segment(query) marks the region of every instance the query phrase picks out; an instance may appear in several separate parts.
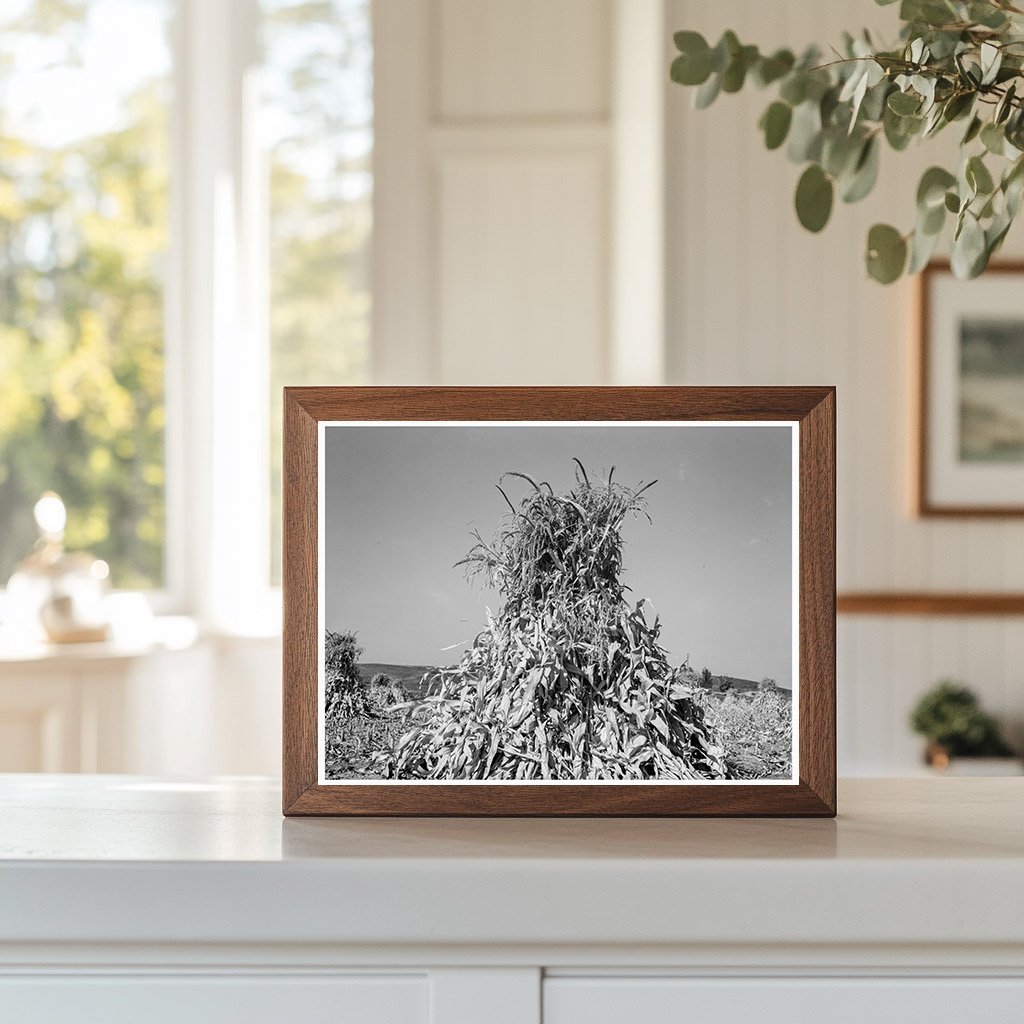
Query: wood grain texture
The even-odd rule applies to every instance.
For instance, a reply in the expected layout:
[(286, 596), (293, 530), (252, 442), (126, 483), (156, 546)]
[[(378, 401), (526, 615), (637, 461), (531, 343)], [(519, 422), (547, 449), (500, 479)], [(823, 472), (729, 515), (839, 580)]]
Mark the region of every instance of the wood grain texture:
[(837, 612), (842, 615), (944, 616), (1009, 616), (1024, 615), (1024, 593), (866, 592), (841, 593), (837, 598)]
[[(834, 816), (836, 811), (835, 632), (835, 392), (826, 387), (730, 388), (516, 388), (286, 388), (284, 406), (284, 813), (288, 815), (425, 816)], [(794, 420), (800, 423), (799, 539), (799, 785), (683, 785), (630, 783), (545, 785), (472, 783), (459, 785), (406, 783), (319, 786), (317, 767), (317, 422), (327, 420), (455, 420), (586, 421)]]
[(293, 389), (285, 389), (283, 412), (283, 556), (282, 579), (283, 620), (283, 805), (286, 813), (304, 793), (317, 783), (317, 573), (317, 422), (305, 409)]
[[(917, 317), (916, 360), (914, 370), (916, 381), (916, 436), (912, 445), (916, 460), (913, 477), (915, 484), (914, 505), (917, 515), (923, 518), (1008, 518), (1024, 516), (1024, 505), (1012, 506), (1001, 506), (962, 504), (953, 505), (936, 503), (931, 497), (929, 483), (928, 446), (931, 410), (928, 384), (930, 369), (930, 338), (932, 323), (931, 287), (936, 274), (952, 272), (949, 262), (936, 260), (929, 264), (919, 276), (917, 282)], [(1024, 275), (1024, 261), (1005, 260), (989, 264), (985, 275)]]

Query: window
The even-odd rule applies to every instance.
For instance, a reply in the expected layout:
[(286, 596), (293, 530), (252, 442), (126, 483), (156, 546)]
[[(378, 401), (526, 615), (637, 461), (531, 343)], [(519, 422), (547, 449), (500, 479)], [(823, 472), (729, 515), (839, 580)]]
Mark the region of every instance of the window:
[(287, 384), (366, 382), (369, 362), (373, 46), (370, 0), (7, 0), (0, 11), (0, 587), (35, 539), (31, 508), (43, 490), (56, 489), (69, 507), (68, 544), (106, 559), (115, 587), (171, 592), (171, 605), (235, 627), (272, 605), (280, 553), (280, 391)]
[(91, 550), (110, 564), (113, 582), (119, 587), (156, 588), (164, 581), (164, 352), (162, 268), (168, 241), (168, 121), (171, 77), (170, 6), (166, 0), (87, 0), (74, 4), (8, 0), (0, 17), (0, 584), (36, 539), (31, 509), (43, 490), (58, 490), (69, 508), (68, 545)]

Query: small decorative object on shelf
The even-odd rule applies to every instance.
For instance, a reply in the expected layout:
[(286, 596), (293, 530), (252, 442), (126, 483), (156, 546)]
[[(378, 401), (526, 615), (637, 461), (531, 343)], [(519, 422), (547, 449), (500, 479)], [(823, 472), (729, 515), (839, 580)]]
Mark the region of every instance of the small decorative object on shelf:
[(9, 618), (6, 628), (44, 636), (52, 643), (79, 643), (103, 641), (108, 638), (109, 625), (105, 603), (108, 590), (109, 569), (107, 563), (83, 552), (69, 553), (64, 550), (63, 539), (67, 516), (65, 505), (57, 494), (46, 491), (35, 505), (34, 514), (40, 535), (33, 549), (19, 565), (8, 583)]
[(1021, 774), (1021, 763), (1005, 740), (996, 721), (981, 708), (977, 696), (971, 689), (951, 680), (943, 680), (922, 696), (911, 715), (910, 722), (914, 731), (927, 739), (925, 762), (933, 769), (954, 774)]

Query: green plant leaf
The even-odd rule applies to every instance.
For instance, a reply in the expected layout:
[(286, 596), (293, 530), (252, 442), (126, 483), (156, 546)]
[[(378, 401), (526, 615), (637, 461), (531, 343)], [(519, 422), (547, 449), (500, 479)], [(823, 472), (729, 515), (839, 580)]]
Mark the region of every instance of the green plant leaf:
[(757, 84), (763, 87), (783, 78), (791, 71), (795, 64), (795, 57), (791, 51), (784, 49), (780, 49), (770, 56), (762, 57), (753, 68), (753, 77)]
[(703, 36), (699, 33), (691, 31), (681, 31), (674, 34), (674, 40), (680, 55), (673, 60), (670, 73), (672, 80), (684, 85), (702, 85), (711, 74), (711, 50)]
[(1011, 82), (1007, 87), (997, 105), (994, 114), (994, 123), (1001, 124), (1007, 120), (1013, 110), (1013, 102), (1016, 96), (1016, 82)]
[(733, 30), (726, 30), (712, 51), (711, 57), (712, 71), (721, 74), (730, 66), (735, 56), (742, 48), (738, 38)]
[(766, 149), (773, 150), (779, 148), (784, 142), (789, 131), (792, 118), (792, 108), (780, 101), (774, 101), (766, 110), (762, 116), (760, 124), (764, 134)]
[(999, 125), (991, 122), (984, 125), (980, 132), (980, 138), (987, 151), (995, 155), (1002, 155), (1004, 151), (1005, 141), (1005, 134), (1004, 129)]
[(930, 236), (940, 234), (944, 225), (947, 212), (946, 206), (944, 202), (927, 209), (918, 209), (918, 229)]
[(971, 92), (951, 96), (942, 107), (942, 119), (947, 123), (963, 118), (972, 110), (976, 99), (975, 93)]
[(803, 173), (798, 182), (795, 197), (795, 205), (798, 218), (804, 228), (815, 233), (821, 231), (827, 223), (831, 214), (834, 196), (833, 183), (818, 164), (811, 164)]
[(994, 190), (994, 183), (991, 175), (980, 156), (973, 156), (968, 161), (965, 174), (968, 182), (977, 194), (988, 195)]
[(788, 137), (787, 156), (794, 163), (817, 160), (820, 156), (822, 148), (822, 127), (819, 103), (809, 100), (801, 104), (794, 111)]
[(983, 269), (986, 258), (986, 243), (985, 234), (978, 220), (969, 211), (965, 211), (961, 219), (957, 232), (954, 237), (951, 256), (951, 264), (954, 274), (962, 280), (973, 278)]
[(923, 124), (923, 118), (896, 115), (891, 109), (887, 108), (883, 113), (883, 127), (886, 140), (895, 151), (903, 151)]
[(975, 115), (970, 122), (961, 142), (961, 146), (966, 146), (978, 136), (984, 123)]
[(855, 137), (849, 135), (838, 126), (832, 126), (822, 132), (822, 141), (821, 164), (827, 173), (834, 178), (839, 178), (854, 170), (862, 153), (865, 142), (863, 133)]
[(866, 265), (869, 275), (879, 283), (888, 284), (898, 279), (903, 272), (907, 259), (907, 246), (906, 241), (897, 229), (887, 224), (876, 224), (869, 231), (867, 241)]
[(759, 58), (759, 52), (757, 48), (752, 46), (742, 46), (738, 52), (734, 54), (734, 58), (728, 67), (721, 74), (721, 82), (722, 92), (733, 93), (740, 91), (744, 84), (748, 71), (752, 68)]
[(895, 114), (902, 116), (916, 114), (920, 108), (920, 100), (917, 96), (910, 93), (895, 91), (889, 95), (887, 102), (889, 109)]
[(797, 71), (787, 76), (780, 87), (779, 94), (780, 98), (795, 108), (804, 102), (807, 97), (807, 78), (803, 72)]
[(929, 233), (921, 230), (920, 225), (913, 233), (911, 240), (907, 273), (915, 274), (922, 270), (930, 261), (937, 247), (942, 232)]
[(989, 86), (995, 82), (1002, 63), (1002, 49), (990, 41), (986, 41), (981, 44), (979, 55), (983, 76), (981, 82), (982, 86)]
[(842, 190), (842, 198), (845, 203), (855, 203), (866, 197), (873, 189), (877, 181), (880, 161), (879, 156), (880, 147), (878, 143), (877, 137), (871, 137), (864, 144), (851, 178)]
[(990, 3), (984, 2), (975, 2), (970, 4), (968, 15), (972, 22), (997, 31), (1006, 28), (1008, 20), (1005, 14)]
[(941, 206), (945, 200), (946, 192), (956, 184), (957, 180), (955, 176), (941, 167), (934, 166), (927, 169), (923, 174), (918, 187), (916, 199), (919, 209), (925, 212), (934, 207)]
[(697, 90), (694, 97), (694, 105), (696, 109), (705, 109), (711, 105), (720, 93), (720, 76), (713, 73)]

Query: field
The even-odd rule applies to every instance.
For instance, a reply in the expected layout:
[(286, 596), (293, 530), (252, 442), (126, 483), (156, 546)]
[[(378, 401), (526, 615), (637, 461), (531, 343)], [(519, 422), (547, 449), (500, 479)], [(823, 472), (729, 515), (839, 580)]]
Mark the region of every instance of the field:
[[(711, 690), (694, 686), (693, 693), (724, 748), (731, 777), (738, 779), (789, 779), (791, 771), (792, 691), (781, 687), (765, 690), (754, 680), (714, 675)], [(394, 704), (417, 705), (427, 694), (424, 679), (438, 670), (425, 667), (365, 662), (359, 667), (364, 680), (387, 674), (399, 690), (372, 703), (372, 715), (346, 715), (337, 710), (325, 716), (326, 775), (331, 779), (385, 779), (383, 760), (390, 754), (405, 731), (411, 707), (393, 711)], [(719, 686), (727, 679), (730, 688), (722, 693)]]
[(474, 542), (456, 567), (499, 592), (500, 603), (454, 665), (437, 668), (363, 665), (355, 632), (328, 632), (325, 641), (327, 774), (334, 778), (375, 777), (400, 780), (519, 781), (709, 781), (789, 777), (792, 696), (766, 677), (759, 684), (674, 664), (660, 640), (662, 623), (647, 601), (623, 581), (623, 524), (632, 519), (651, 521), (647, 494), (659, 480), (625, 484), (609, 469), (606, 476), (592, 478), (579, 458), (572, 458), (574, 483), (565, 493), (518, 470), (500, 475), (496, 488), (507, 507), (491, 540), (474, 531)]

